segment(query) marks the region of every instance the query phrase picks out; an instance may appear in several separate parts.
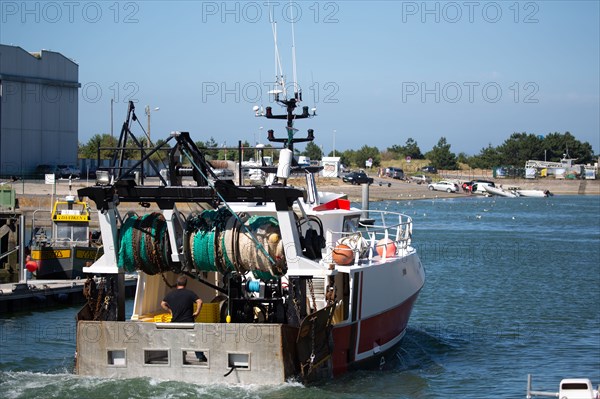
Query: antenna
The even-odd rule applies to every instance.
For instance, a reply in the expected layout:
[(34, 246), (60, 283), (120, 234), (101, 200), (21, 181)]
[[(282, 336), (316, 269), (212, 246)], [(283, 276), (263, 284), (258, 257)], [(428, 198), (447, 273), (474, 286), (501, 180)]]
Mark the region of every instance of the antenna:
[(297, 99), (301, 102), (301, 96), (298, 96), (299, 92), (297, 80), (296, 58), (295, 35), (295, 18), (293, 12), (292, 0), (290, 0), (290, 7), (292, 14), (291, 20), (292, 38), (292, 60), (293, 76), (294, 94)]
[[(286, 120), (286, 137), (276, 138), (275, 133), (273, 129), (268, 130), (268, 141), (273, 142), (284, 143), (284, 150), (280, 155), (286, 154), (289, 159), (286, 163), (281, 157), (280, 160), (280, 167), (277, 172), (277, 176), (284, 179), (284, 186), (289, 172), (290, 166), (298, 167), (297, 161), (293, 159), (294, 143), (314, 141), (314, 129), (308, 129), (306, 138), (296, 138), (294, 137), (298, 130), (294, 126), (294, 122), (299, 119), (304, 119), (316, 116), (316, 108), (312, 108), (312, 115), (309, 111), (309, 106), (302, 107), (302, 113), (296, 114), (293, 112), (302, 100), (302, 94), (297, 81), (296, 54), (295, 39), (295, 14), (293, 10), (291, 15), (292, 33), (292, 59), (294, 95), (288, 98), (280, 57), (277, 40), (277, 31), (276, 22), (274, 19), (272, 9), (270, 8), (270, 19), (275, 47), (276, 87), (268, 93), (274, 95), (275, 102), (286, 108), (285, 114), (273, 114), (272, 107), (267, 106), (263, 113), (262, 107), (256, 105), (252, 108), (256, 116), (261, 116), (270, 119), (277, 119)], [(292, 1), (290, 0), (290, 7), (293, 7)], [(283, 93), (283, 98), (279, 95)], [(304, 170), (309, 171), (306, 167)]]
[(275, 92), (277, 89), (272, 90), (275, 94), (277, 100), (279, 99), (278, 95), (280, 91), (283, 95), (286, 99), (286, 91), (282, 65), (278, 47), (277, 34), (277, 23), (274, 18), (273, 13), (272, 7), (269, 7), (270, 20), (271, 22), (273, 37), (274, 41), (275, 71), (276, 80), (275, 84), (281, 86), (281, 88), (279, 92)]

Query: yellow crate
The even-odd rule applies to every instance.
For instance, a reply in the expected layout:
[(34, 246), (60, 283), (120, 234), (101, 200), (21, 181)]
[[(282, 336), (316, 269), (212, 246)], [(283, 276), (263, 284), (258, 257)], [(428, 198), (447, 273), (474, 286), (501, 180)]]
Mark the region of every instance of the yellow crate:
[(172, 315), (169, 313), (162, 313), (160, 314), (154, 315), (153, 320), (154, 318), (154, 322), (170, 322), (172, 318)]
[[(220, 322), (220, 303), (203, 303), (202, 308), (199, 315), (195, 319), (195, 323), (216, 323)], [(172, 316), (170, 313), (160, 313), (154, 314), (143, 315), (138, 319), (145, 322), (153, 322), (157, 323), (162, 322), (166, 323), (171, 322)], [(194, 313), (197, 308), (197, 304), (194, 304)]]
[[(220, 322), (220, 303), (203, 303), (200, 313), (195, 319), (195, 322), (200, 323), (216, 323)], [(194, 311), (196, 311), (197, 306), (194, 304)]]

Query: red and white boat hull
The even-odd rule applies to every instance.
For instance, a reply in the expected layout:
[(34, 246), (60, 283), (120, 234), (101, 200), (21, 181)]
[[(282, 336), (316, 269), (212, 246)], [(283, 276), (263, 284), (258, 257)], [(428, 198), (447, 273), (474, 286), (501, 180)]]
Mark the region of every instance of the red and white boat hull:
[(364, 268), (352, 274), (355, 281), (353, 287), (357, 287), (357, 292), (351, 296), (357, 299), (357, 306), (352, 309), (356, 314), (352, 313), (348, 323), (341, 323), (333, 327), (334, 352), (332, 358), (333, 362), (333, 374), (338, 375), (361, 364), (372, 362), (396, 347), (404, 336), (413, 306), (424, 283), (424, 271), (417, 254), (413, 253), (405, 257), (393, 259), (386, 263)]

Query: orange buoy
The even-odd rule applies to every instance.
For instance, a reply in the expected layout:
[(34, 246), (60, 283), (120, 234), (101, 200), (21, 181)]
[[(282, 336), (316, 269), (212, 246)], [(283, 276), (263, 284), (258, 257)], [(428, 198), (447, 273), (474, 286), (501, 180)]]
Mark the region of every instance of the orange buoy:
[(376, 250), (379, 256), (383, 257), (385, 252), (385, 258), (389, 258), (394, 256), (396, 252), (396, 246), (394, 242), (390, 239), (389, 238), (387, 239), (382, 239), (377, 242), (376, 246)]
[(339, 265), (351, 265), (354, 261), (354, 253), (352, 249), (348, 245), (342, 244), (338, 244), (333, 250), (332, 257), (334, 262)]

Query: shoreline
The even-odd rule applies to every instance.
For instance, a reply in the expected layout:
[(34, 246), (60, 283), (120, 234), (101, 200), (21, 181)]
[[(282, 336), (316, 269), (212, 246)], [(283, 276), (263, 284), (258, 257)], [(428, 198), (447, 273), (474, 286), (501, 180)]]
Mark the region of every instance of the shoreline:
[[(445, 198), (478, 197), (477, 195), (467, 194), (461, 191), (457, 193), (448, 193), (441, 191), (432, 191), (428, 189), (426, 184), (420, 184), (388, 178), (374, 177), (374, 183), (369, 186), (369, 201), (405, 200)], [(20, 210), (26, 214), (38, 209), (46, 209), (50, 210), (54, 199), (69, 195), (69, 187), (68, 180), (58, 180), (56, 185), (47, 185), (42, 181), (15, 182), (11, 185), (15, 190)], [(600, 195), (600, 180), (567, 180), (545, 179), (528, 180), (524, 179), (495, 179), (496, 185), (511, 186), (519, 186), (524, 189), (536, 189), (547, 190), (556, 195)], [(357, 202), (362, 201), (362, 185), (355, 186), (342, 182), (341, 178), (329, 178), (317, 177), (317, 184), (321, 192), (340, 192), (346, 194), (350, 201)], [(72, 182), (71, 191), (76, 196), (78, 189), (92, 185), (92, 181), (77, 181)], [(128, 210), (140, 210), (155, 209), (155, 204), (149, 208), (143, 208), (134, 203), (125, 203), (120, 206)], [(291, 185), (304, 186), (304, 179), (292, 179)]]
[[(471, 197), (480, 197), (479, 195), (467, 194), (461, 190), (457, 193), (449, 193), (441, 191), (429, 191), (427, 185), (384, 178), (375, 177), (374, 182), (369, 188), (369, 201), (404, 200)], [(524, 189), (531, 189), (548, 190), (555, 195), (600, 195), (600, 180), (550, 180), (500, 179), (495, 179), (494, 182), (505, 187), (518, 186)], [(341, 191), (347, 194), (350, 200), (359, 202), (362, 198), (362, 187), (342, 183), (340, 178), (338, 184), (328, 184), (322, 181), (319, 188), (323, 191)], [(386, 185), (391, 182), (390, 188)]]

